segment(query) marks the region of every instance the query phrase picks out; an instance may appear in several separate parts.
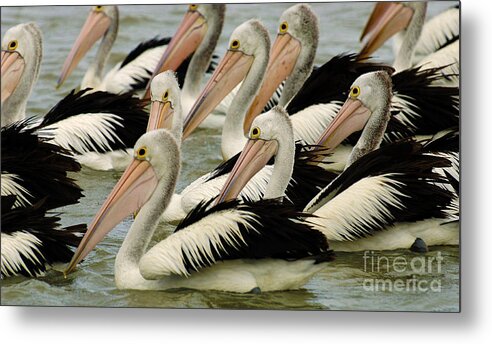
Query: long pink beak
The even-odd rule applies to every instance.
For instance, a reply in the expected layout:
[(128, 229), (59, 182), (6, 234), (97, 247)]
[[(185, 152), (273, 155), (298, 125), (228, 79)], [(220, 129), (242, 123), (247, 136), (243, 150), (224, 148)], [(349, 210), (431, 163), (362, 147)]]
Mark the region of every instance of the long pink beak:
[(414, 13), (413, 9), (401, 3), (389, 2), (378, 2), (375, 7), (362, 33), (360, 40), (365, 42), (363, 47), (360, 52), (361, 57), (368, 57), (381, 46), (391, 37), (398, 32), (406, 28), (410, 22)]
[(22, 56), (18, 52), (14, 51), (6, 51), (2, 50), (1, 53), (1, 104), (3, 105), (4, 101), (8, 99), (17, 87), (22, 77), (25, 67), (25, 62)]
[(184, 121), (183, 134), (183, 139), (186, 139), (229, 93), (245, 78), (254, 60), (254, 57), (237, 50), (229, 50), (227, 52), (195, 103)]
[(149, 119), (147, 130), (147, 132), (154, 130), (161, 129), (167, 129), (171, 130), (173, 121), (174, 110), (171, 105), (171, 102), (167, 101), (165, 102), (157, 100), (153, 100), (151, 104)]
[(119, 223), (125, 218), (139, 209), (149, 200), (157, 185), (158, 180), (154, 171), (150, 163), (145, 160), (140, 160), (134, 159), (115, 186), (94, 218), (67, 268), (65, 274), (72, 272), (80, 261), (85, 258), (90, 251)]
[(168, 45), (164, 54), (161, 58), (148, 83), (143, 99), (150, 99), (150, 85), (153, 77), (165, 71), (170, 70), (176, 71), (179, 67), (191, 54), (195, 52), (201, 43), (208, 29), (207, 23), (204, 17), (197, 11), (188, 11), (185, 15), (177, 31)]
[(292, 72), (296, 64), (299, 55), (301, 51), (301, 43), (295, 38), (288, 33), (279, 33), (272, 47), (268, 64), (263, 83), (258, 93), (248, 111), (245, 117), (244, 126), (244, 132), (248, 134), (251, 124), (255, 117), (259, 115), (278, 87)]
[(266, 165), (271, 158), (278, 152), (278, 144), (276, 140), (270, 140), (272, 141), (250, 139), (248, 140), (230, 174), (216, 200), (216, 204), (229, 200), (235, 199), (251, 178)]
[(317, 145), (323, 146), (330, 150), (334, 149), (346, 138), (353, 133), (362, 130), (371, 116), (371, 111), (359, 100), (348, 98), (337, 115), (323, 133), (317, 143)]
[(81, 30), (81, 31), (63, 65), (61, 73), (56, 86), (59, 88), (76, 67), (80, 61), (95, 43), (106, 34), (111, 24), (111, 20), (104, 12), (91, 10), (88, 17)]

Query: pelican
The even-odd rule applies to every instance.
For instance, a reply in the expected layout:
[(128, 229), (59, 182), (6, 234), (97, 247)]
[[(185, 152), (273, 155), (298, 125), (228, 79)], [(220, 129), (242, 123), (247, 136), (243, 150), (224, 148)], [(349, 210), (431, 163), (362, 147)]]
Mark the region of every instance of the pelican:
[[(316, 16), (307, 5), (297, 5), (283, 15), (294, 23), (305, 23), (303, 28), (294, 29), (294, 37), (287, 35), (290, 39), (286, 41), (284, 40), (273, 47), (270, 55), (270, 41), (266, 30), (257, 30), (250, 33), (245, 31), (245, 24), (238, 27), (231, 35), (227, 52), (185, 119), (183, 137), (188, 137), (203, 120), (210, 114), (219, 102), (241, 82), (240, 88), (235, 95), (227, 112), (222, 131), (222, 153), (224, 160), (229, 159), (241, 151), (245, 141), (243, 128), (246, 112), (254, 98), (258, 94), (259, 88), (262, 83), (269, 59), (276, 62), (276, 66), (282, 66), (293, 59), (299, 56), (301, 60), (304, 75), (288, 80), (283, 89), (280, 101), (291, 92), (297, 82), (303, 82), (303, 78), (309, 74), (314, 60), (318, 39), (318, 29)], [(280, 77), (276, 82), (270, 93), (264, 99), (259, 110), (264, 108), (284, 79)], [(301, 41), (306, 42), (305, 46), (301, 46)]]
[[(281, 16), (276, 40), (273, 46), (263, 83), (246, 114), (244, 109), (249, 102), (244, 93), (237, 101), (239, 110), (226, 116), (222, 136), (222, 153), (224, 158), (229, 158), (241, 150), (246, 140), (241, 132), (248, 129), (253, 118), (258, 115), (280, 82), (287, 78), (280, 103), (287, 103), (287, 109), (293, 123), (295, 139), (308, 144), (315, 143), (324, 129), (332, 120), (346, 97), (346, 90), (358, 76), (371, 71), (391, 68), (382, 64), (369, 61), (354, 54), (340, 55), (333, 58), (322, 66), (311, 72), (313, 60), (316, 51), (318, 26), (316, 17), (308, 5), (295, 5), (284, 12)], [(433, 86), (431, 82), (440, 77), (434, 69), (422, 70), (412, 69), (394, 76), (395, 99), (391, 124), (386, 140), (391, 140), (412, 135), (429, 135), (458, 124), (458, 89)], [(187, 116), (184, 126), (184, 137), (198, 125), (234, 84), (229, 84), (232, 78), (223, 78), (219, 80), (221, 73), (232, 73), (233, 65), (221, 64), (216, 71), (217, 79), (212, 77), (194, 107)], [(329, 159), (335, 163), (328, 166), (331, 170), (343, 170), (347, 156), (353, 147), (349, 144), (345, 144), (337, 149)], [(253, 68), (246, 75), (247, 81), (242, 81), (250, 92), (260, 87), (260, 75), (252, 75)], [(256, 56), (254, 62), (260, 65), (260, 61)], [(303, 86), (301, 82), (307, 78)], [(233, 70), (238, 76), (239, 71)]]
[(96, 42), (102, 38), (96, 57), (90, 65), (81, 83), (81, 89), (90, 88), (117, 94), (132, 91), (142, 90), (145, 86), (151, 75), (152, 68), (158, 63), (160, 57), (164, 52), (170, 40), (169, 37), (159, 39), (155, 38), (139, 44), (134, 50), (130, 52), (124, 60), (118, 63), (105, 75), (103, 73), (118, 31), (119, 21), (119, 12), (117, 6), (97, 6), (92, 7), (78, 37), (65, 61), (56, 87), (61, 86), (77, 66), (80, 61)]
[[(431, 170), (451, 166), (450, 161), (430, 153), (425, 144), (410, 140), (403, 140), (371, 152), (365, 152), (379, 146), (389, 114), (390, 97), (377, 97), (367, 92), (368, 82), (375, 82), (380, 78), (385, 78), (383, 82), (390, 83), (391, 79), (386, 72), (373, 72), (358, 78), (353, 87), (360, 87), (362, 94), (374, 102), (385, 101), (384, 112), (379, 108), (378, 114), (385, 112), (384, 118), (371, 118), (362, 135), (359, 148), (354, 149), (353, 156), (365, 154), (361, 156), (321, 192), (305, 207), (304, 211), (313, 215), (304, 220), (324, 234), (335, 251), (377, 250), (409, 248), (418, 237), (423, 238), (428, 245), (458, 245), (458, 228), (456, 223), (447, 223), (445, 208), (452, 202), (453, 196), (438, 184), (446, 181), (440, 175)], [(283, 109), (274, 109), (254, 119), (248, 135), (249, 139), (217, 200), (218, 203), (235, 198), (238, 192), (272, 155), (276, 155), (274, 170), (279, 172), (269, 180), (270, 191), (267, 197), (282, 197), (292, 168), (293, 151), (279, 148), (288, 140), (292, 141), (293, 135), (280, 134), (280, 130), (289, 123), (289, 118)], [(349, 98), (332, 126), (325, 132), (329, 144), (341, 140), (341, 135), (329, 129), (345, 125), (357, 126), (371, 114), (370, 110)], [(341, 122), (337, 119), (347, 117), (349, 121)], [(381, 85), (371, 84), (373, 88)]]
[(1, 200), (1, 222), (2, 226), (1, 237), (1, 278), (22, 275), (28, 277), (37, 277), (41, 276), (54, 265), (69, 262), (74, 253), (71, 248), (78, 246), (86, 229), (86, 225), (76, 225), (60, 229), (59, 217), (46, 213), (44, 200), (39, 201), (32, 205), (20, 206), (14, 206), (18, 202), (15, 195), (4, 196), (2, 193)]
[[(392, 113), (385, 140), (390, 141), (404, 137), (419, 135), (431, 135), (457, 125), (459, 121), (459, 88), (453, 87), (435, 86), (436, 81), (443, 79), (442, 72), (439, 68), (428, 68), (416, 67), (392, 75), (393, 86)], [(363, 74), (378, 70), (393, 71), (388, 66), (378, 63), (370, 62), (363, 56), (352, 54), (336, 56), (319, 68), (314, 69), (302, 86), (290, 92), (296, 95), (291, 99), (283, 101), (287, 103), (286, 109), (292, 117), (296, 139), (301, 139), (308, 143), (315, 143), (324, 128), (333, 120), (346, 96), (346, 90), (357, 77)], [(267, 97), (275, 86), (275, 77), (281, 79), (289, 76), (284, 72), (292, 69), (290, 78), (298, 78), (298, 74), (305, 74), (306, 70), (298, 67), (292, 68), (293, 63), (302, 66), (306, 63), (299, 58), (280, 68), (271, 62), (267, 70), (265, 80), (258, 94), (246, 116), (245, 125), (245, 133), (249, 128), (251, 121), (259, 112), (264, 101), (260, 97)], [(335, 163), (329, 167), (338, 170), (343, 169), (346, 157), (355, 142), (353, 138), (336, 150), (331, 158)], [(293, 21), (283, 16), (279, 26), (279, 32), (274, 47), (282, 41), (284, 35), (289, 35), (291, 28), (300, 30)], [(281, 34), (286, 26), (288, 31)]]
[[(169, 129), (180, 143), (182, 132), (182, 107), (180, 99), (180, 92), (176, 78), (172, 72), (168, 71), (153, 77), (151, 88), (151, 107), (148, 131), (155, 130), (160, 128)], [(238, 156), (237, 154), (234, 158), (220, 165), (215, 169), (199, 178), (190, 184), (182, 191), (173, 195), (169, 205), (162, 215), (162, 221), (174, 223), (179, 222), (199, 204), (208, 201), (218, 195)], [(336, 175), (312, 164), (318, 160), (319, 153), (309, 147), (296, 145), (296, 157), (293, 175), (286, 192), (288, 200), (300, 207), (304, 206), (318, 191), (336, 176)], [(272, 172), (272, 166), (267, 166), (252, 179), (241, 193), (240, 198), (255, 201), (261, 198), (265, 190), (268, 178)], [(257, 22), (249, 28), (257, 27)]]
[[(131, 159), (128, 150), (145, 131), (148, 119), (143, 102), (128, 93), (117, 95), (105, 92), (93, 92), (88, 89), (76, 93), (73, 91), (60, 101), (41, 120), (31, 122), (36, 128), (35, 133), (44, 138), (50, 138), (50, 142), (70, 151), (81, 164), (96, 170), (124, 170)], [(7, 125), (24, 118), (26, 106), (33, 86), (37, 79), (42, 56), (42, 34), (36, 23), (19, 24), (7, 31), (2, 42), (1, 92), (2, 96), (2, 125)]]
[(408, 69), (414, 66), (424, 66), (428, 68), (442, 67), (441, 74), (446, 77), (435, 81), (436, 83), (445, 85), (458, 86), (459, 62), (459, 8), (454, 7), (440, 14), (424, 25), (427, 2), (416, 2), (400, 3), (389, 2), (376, 4), (374, 9), (361, 36), (361, 40), (364, 44), (360, 55), (367, 56), (380, 47), (387, 39), (396, 34), (395, 47), (396, 55), (394, 66), (397, 72)]
[[(354, 131), (362, 130), (361, 136), (349, 157), (346, 170), (320, 193), (304, 210), (318, 217), (307, 220), (324, 233), (336, 249), (349, 251), (371, 249), (377, 250), (386, 249), (409, 248), (417, 238), (421, 238), (429, 245), (459, 245), (459, 229), (456, 221), (449, 222), (449, 208), (456, 208), (457, 195), (449, 191), (447, 185), (453, 175), (459, 177), (456, 146), (449, 153), (435, 151), (440, 145), (432, 142), (425, 144), (408, 141), (398, 142), (378, 149), (382, 141), (384, 131), (390, 115), (389, 108), (391, 96), (391, 79), (386, 72), (372, 72), (359, 77), (352, 86), (347, 99), (336, 118), (323, 134), (319, 142), (328, 147), (334, 147)], [(343, 209), (355, 194), (361, 205), (353, 208), (354, 214), (344, 222), (345, 229), (332, 223), (338, 209)], [(348, 180), (355, 177), (354, 192), (340, 193), (344, 188), (344, 179)], [(430, 165), (426, 162), (444, 158), (447, 163), (439, 165)], [(361, 180), (359, 172), (364, 170), (368, 171), (370, 177)], [(417, 180), (408, 179), (407, 174), (416, 171)], [(420, 153), (416, 156), (423, 161), (413, 164), (415, 152)], [(375, 231), (391, 224), (395, 225), (382, 232)], [(443, 168), (452, 171), (443, 175)]]
[[(244, 69), (257, 70), (265, 67), (269, 48), (268, 35), (261, 23), (256, 20), (250, 20), (237, 27), (231, 36), (230, 45), (240, 44), (242, 48), (230, 50), (227, 54), (226, 62), (219, 65), (216, 71), (231, 81), (237, 78), (236, 73), (240, 72), (239, 67), (231, 68), (229, 63), (236, 63)], [(174, 194), (169, 206), (163, 214), (163, 221), (174, 223), (182, 219), (196, 206), (201, 202), (212, 198), (218, 194), (238, 155), (193, 182), (178, 194)], [(309, 148), (298, 145), (296, 151), (296, 166), (294, 175), (287, 191), (288, 197), (297, 204), (303, 204), (331, 179), (335, 178), (333, 173), (311, 166), (312, 159), (319, 156)], [(164, 120), (155, 120), (156, 115), (163, 118), (164, 114), (158, 115), (166, 108), (164, 103), (169, 102), (174, 109), (172, 120), (178, 122), (174, 124), (173, 134), (177, 137), (181, 136), (179, 126), (182, 120), (182, 112), (175, 109), (183, 109), (182, 105), (178, 104), (180, 97), (170, 84), (169, 76), (160, 74), (161, 78), (157, 81), (152, 80), (151, 91), (151, 110), (150, 121), (153, 125), (152, 129), (171, 127), (155, 125)], [(240, 196), (252, 200), (259, 199), (265, 189), (268, 176), (272, 172), (272, 167), (268, 166), (251, 181)], [(255, 92), (248, 87), (248, 82), (244, 81), (236, 97), (240, 97), (244, 92)], [(231, 115), (245, 110), (232, 105), (226, 121), (230, 121)], [(242, 125), (238, 124), (239, 135), (242, 135)], [(225, 66), (229, 66), (227, 74), (223, 74)], [(244, 62), (249, 62), (251, 67), (243, 66)], [(257, 63), (256, 59), (262, 59), (263, 64)], [(167, 77), (168, 85), (164, 82)], [(166, 98), (166, 102), (161, 101)]]
[[(306, 74), (306, 70), (310, 70), (310, 64), (294, 57), (280, 64), (271, 58), (263, 84), (247, 115), (244, 123), (247, 134), (252, 119), (259, 114), (264, 101), (276, 86), (277, 81), (288, 76), (285, 86), (294, 75), (296, 80), (299, 74), (308, 77), (304, 84), (296, 83), (290, 89), (290, 94), (278, 104), (286, 104), (286, 109), (292, 118), (297, 138), (306, 140), (311, 143), (321, 135), (320, 128), (324, 128), (333, 119), (346, 97), (346, 90), (358, 76), (376, 70), (390, 70), (389, 66), (379, 63), (368, 63), (367, 58), (360, 55), (347, 54), (336, 56), (320, 67), (313, 70), (311, 74)], [(399, 138), (412, 135), (432, 135), (444, 129), (458, 125), (459, 109), (459, 89), (455, 87), (436, 86), (435, 84), (446, 80), (440, 68), (431, 68), (415, 67), (393, 75), (393, 84), (392, 119), (389, 129), (391, 136)], [(282, 46), (286, 36), (293, 35), (304, 28), (288, 17), (290, 9), (281, 17), (277, 38), (273, 47)], [(313, 20), (313, 16), (306, 16), (306, 19)], [(297, 13), (298, 5), (296, 5), (293, 12)], [(303, 40), (299, 39), (300, 43), (304, 46)], [(341, 160), (335, 156), (336, 162)], [(288, 71), (292, 71), (289, 77)], [(350, 151), (350, 148), (343, 151)]]
[(33, 22), (17, 25), (7, 30), (2, 41), (1, 50), (1, 123), (2, 127), (23, 119), (25, 116), (28, 95), (31, 93), (33, 87), (39, 76), (40, 64), (42, 57), (42, 34), (37, 24)]
[[(164, 129), (149, 131), (137, 141), (133, 160), (95, 217), (65, 272), (72, 272), (76, 266), (110, 230), (136, 209), (140, 210), (127, 234), (115, 259), (115, 282), (118, 289), (161, 290), (181, 288), (235, 292), (268, 291), (298, 289), (326, 266), (326, 261), (332, 258), (327, 242), (320, 233), (299, 222), (296, 215), (285, 213), (281, 216), (271, 217), (263, 212), (256, 212), (256, 207), (247, 205), (241, 206), (234, 202), (207, 210), (201, 206), (177, 228), (173, 234), (149, 249), (149, 243), (158, 223), (159, 217), (169, 203), (179, 173), (180, 161), (179, 145), (173, 135)], [(268, 211), (278, 206), (271, 202), (263, 208)]]

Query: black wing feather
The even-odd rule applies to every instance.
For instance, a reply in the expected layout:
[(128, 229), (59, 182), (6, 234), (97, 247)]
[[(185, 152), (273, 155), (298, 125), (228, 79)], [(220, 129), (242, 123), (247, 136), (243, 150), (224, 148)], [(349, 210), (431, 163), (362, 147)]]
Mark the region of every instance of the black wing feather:
[(362, 58), (357, 54), (352, 53), (350, 54), (341, 54), (334, 57), (320, 67), (315, 68), (295, 97), (291, 100), (286, 109), (289, 114), (294, 114), (312, 105), (329, 103), (335, 101), (339, 101), (343, 102), (347, 97), (349, 88), (352, 84), (360, 75), (374, 71), (383, 70), (392, 70), (392, 67), (382, 63), (368, 61), (368, 58)]
[[(302, 213), (287, 205), (283, 204), (277, 200), (263, 200), (256, 202), (240, 202), (236, 200), (219, 204), (210, 208), (211, 203), (215, 200), (200, 203), (176, 228), (176, 233), (209, 215), (218, 212), (231, 209), (242, 210), (255, 214), (254, 220), (248, 220), (255, 230), (251, 230), (242, 224), (239, 224), (242, 240), (237, 240), (238, 244), (233, 246), (223, 239), (221, 241), (222, 246), (211, 250), (215, 261), (220, 261), (236, 259), (258, 259), (271, 258), (291, 260), (310, 258), (318, 262), (333, 260), (333, 252), (329, 250), (328, 243), (324, 235), (298, 219), (311, 215)], [(182, 251), (187, 272), (195, 271), (212, 264), (203, 252), (198, 250), (199, 259), (194, 259), (189, 253)]]
[[(433, 217), (438, 218), (445, 218), (447, 213), (443, 212), (453, 199), (453, 194), (436, 184), (448, 182), (446, 178), (434, 172), (432, 168), (449, 167), (451, 163), (446, 158), (425, 154), (425, 145), (411, 140), (402, 140), (367, 154), (356, 161), (334, 180), (317, 198), (318, 200), (315, 205), (328, 202), (342, 192), (361, 179), (372, 176), (385, 175), (400, 183), (396, 188), (403, 194), (397, 196), (404, 207), (400, 208), (387, 203), (389, 214), (382, 214), (382, 219), (377, 221), (377, 225), (368, 225), (364, 233), (371, 233), (377, 230), (383, 229), (396, 222), (418, 221)], [(361, 236), (361, 233), (354, 233), (355, 236)]]
[(28, 190), (31, 195), (25, 195), (30, 203), (36, 203), (47, 196), (43, 206), (47, 209), (53, 209), (58, 207), (77, 203), (82, 196), (82, 191), (72, 178), (67, 177), (68, 172), (79, 172), (81, 167), (66, 150), (56, 145), (51, 144), (47, 139), (39, 138), (33, 131), (32, 124), (35, 119), (26, 119), (1, 128), (1, 151), (2, 173), (9, 173), (18, 176), (17, 182), (24, 188)]
[[(440, 72), (444, 67), (431, 68), (425, 69), (421, 67), (417, 67), (402, 71), (392, 76), (393, 86), (393, 93), (408, 99), (412, 104), (412, 109), (419, 115), (415, 117), (409, 116), (415, 128), (413, 135), (432, 135), (442, 130), (459, 126), (459, 87), (454, 87), (438, 86), (431, 84), (436, 80), (443, 77)], [(398, 116), (399, 109), (392, 109), (392, 116)]]
[[(10, 235), (16, 232), (23, 232), (28, 233), (36, 237), (41, 242), (35, 245), (39, 248), (39, 252), (32, 250), (37, 260), (27, 256), (21, 251), (19, 253), (25, 266), (19, 266), (12, 274), (19, 274), (29, 277), (35, 277), (46, 271), (47, 268), (54, 263), (66, 263), (70, 261), (73, 255), (73, 250), (69, 247), (77, 247), (87, 228), (85, 224), (74, 225), (61, 229), (59, 224), (60, 218), (56, 215), (50, 215), (46, 213), (45, 199), (41, 200), (37, 203), (31, 206), (18, 208), (12, 208), (15, 201), (15, 196), (1, 196), (2, 208), (1, 220), (2, 226), (2, 233)], [(3, 260), (1, 264), (6, 264)]]
[[(42, 129), (48, 126), (77, 115), (84, 114), (90, 114), (96, 116), (100, 113), (113, 114), (117, 116), (119, 125), (115, 126), (115, 134), (120, 139), (110, 143), (110, 151), (121, 149), (132, 148), (139, 137), (145, 133), (148, 120), (148, 115), (144, 108), (148, 103), (133, 96), (130, 92), (118, 95), (102, 91), (88, 92), (91, 89), (86, 89), (78, 92), (72, 91), (52, 108), (44, 117), (37, 129)], [(98, 153), (106, 153), (109, 149), (100, 145), (94, 139), (92, 143)], [(86, 151), (94, 151), (91, 145), (87, 145)], [(69, 147), (76, 153), (84, 153), (78, 152), (73, 147)]]

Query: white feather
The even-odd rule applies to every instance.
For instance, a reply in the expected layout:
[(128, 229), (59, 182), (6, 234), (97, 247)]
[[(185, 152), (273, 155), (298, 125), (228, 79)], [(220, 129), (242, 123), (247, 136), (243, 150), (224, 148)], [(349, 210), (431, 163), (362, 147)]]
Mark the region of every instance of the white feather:
[(39, 137), (53, 138), (50, 142), (64, 148), (81, 154), (98, 149), (111, 150), (110, 144), (116, 142), (122, 142), (116, 133), (116, 126), (122, 126), (117, 115), (106, 113), (89, 113), (73, 116), (43, 128), (38, 131)]
[[(131, 159), (132, 148), (116, 150), (111, 150), (111, 144), (116, 142), (123, 143), (117, 134), (117, 127), (122, 127), (119, 116), (108, 113), (86, 113), (73, 116), (48, 126), (44, 127), (38, 131), (40, 137), (50, 138), (52, 143), (73, 152), (73, 154), (77, 161), (83, 165), (96, 170), (122, 170), (127, 167)], [(97, 149), (107, 151), (104, 153), (99, 153)]]
[(416, 100), (411, 97), (403, 94), (394, 93), (392, 98), (391, 111), (398, 111), (394, 116), (399, 120), (406, 126), (412, 129), (412, 130), (417, 129), (414, 123), (414, 120), (419, 118), (422, 116), (415, 110), (417, 110), (413, 102)]
[(424, 26), (418, 42), (417, 43), (415, 49), (415, 58), (419, 59), (435, 52), (453, 36), (459, 35), (460, 24), (459, 23), (459, 9), (455, 8), (450, 8), (444, 12), (430, 19)]
[(459, 82), (460, 64), (459, 57), (460, 43), (459, 40), (424, 58), (418, 62), (418, 65), (427, 68), (432, 68), (446, 66), (439, 72), (446, 78), (441, 78), (433, 82), (433, 84), (454, 87), (459, 87)]
[(364, 226), (373, 225), (384, 218), (392, 218), (392, 214), (388, 209), (387, 203), (399, 208), (403, 207), (398, 197), (405, 196), (396, 188), (401, 184), (391, 178), (392, 174), (383, 175), (365, 178), (360, 180), (352, 185), (341, 193), (333, 198), (330, 196), (322, 200), (316, 197), (306, 206), (305, 211), (312, 213), (317, 216), (306, 220), (325, 235), (329, 241), (334, 240), (338, 241), (353, 240), (357, 239), (355, 233), (360, 234), (365, 233)]
[[(228, 177), (228, 173), (208, 181), (211, 173), (207, 173), (194, 181), (189, 185), (179, 194), (174, 194), (168, 207), (161, 217), (161, 220), (166, 222), (175, 223), (181, 220), (202, 201), (206, 201), (217, 196), (220, 192), (224, 184)], [(258, 200), (262, 197), (273, 170), (273, 166), (268, 165), (261, 170), (246, 184), (238, 197), (254, 201)]]
[(342, 251), (347, 252), (374, 250), (387, 250), (406, 249), (410, 248), (417, 238), (423, 239), (427, 246), (452, 245), (459, 245), (459, 225), (457, 222), (447, 223), (441, 219), (428, 219), (423, 221), (413, 222), (398, 223), (374, 234), (374, 235), (353, 241), (330, 241), (330, 248), (338, 252)]
[(185, 256), (197, 270), (211, 263), (215, 263), (216, 261), (213, 255), (213, 250), (224, 250), (222, 242), (225, 242), (233, 247), (238, 247), (238, 245), (245, 242), (239, 229), (239, 224), (243, 224), (247, 230), (256, 231), (251, 223), (255, 221), (255, 214), (242, 210), (232, 209), (214, 213), (199, 221), (173, 234), (150, 249), (142, 258), (139, 263), (139, 268), (143, 277), (147, 279), (156, 279), (173, 274), (183, 276), (190, 276), (185, 267)]
[(132, 90), (131, 85), (135, 83), (135, 79), (142, 79), (149, 78), (159, 62), (167, 47), (167, 45), (161, 46), (146, 50), (136, 58), (122, 68), (120, 70), (121, 62), (119, 63), (110, 70), (105, 76), (98, 88), (100, 90), (117, 94), (127, 92)]
[(38, 259), (37, 255), (44, 257), (37, 246), (41, 244), (41, 242), (38, 238), (31, 234), (23, 231), (19, 231), (9, 234), (1, 233), (1, 271), (3, 276), (12, 276), (17, 274), (21, 270), (28, 270), (27, 266), (22, 258), (22, 256), (38, 264), (43, 263)]
[(323, 131), (333, 119), (336, 115), (341, 107), (342, 103), (340, 102), (332, 102), (332, 103), (312, 105), (290, 116), (294, 132), (294, 140), (301, 140), (308, 144), (315, 144), (321, 135)]
[(74, 155), (74, 159), (75, 159), (82, 165), (91, 169), (99, 171), (123, 171), (130, 164), (133, 157), (133, 148), (129, 148), (127, 149), (123, 149), (111, 151), (105, 153), (89, 152), (82, 154), (78, 154)]
[(13, 195), (17, 196), (13, 207), (17, 207), (31, 205), (27, 197), (31, 197), (31, 193), (17, 182), (22, 179), (15, 174), (5, 173), (1, 173), (1, 196)]

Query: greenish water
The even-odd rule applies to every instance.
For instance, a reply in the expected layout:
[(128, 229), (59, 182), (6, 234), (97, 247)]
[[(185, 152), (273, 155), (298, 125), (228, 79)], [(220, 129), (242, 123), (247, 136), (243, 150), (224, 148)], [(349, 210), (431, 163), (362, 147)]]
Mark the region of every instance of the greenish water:
[[(363, 253), (337, 254), (337, 259), (325, 270), (313, 278), (303, 289), (295, 291), (242, 295), (218, 292), (201, 292), (185, 290), (162, 292), (119, 291), (115, 288), (113, 276), (114, 258), (132, 220), (127, 218), (86, 258), (77, 271), (66, 278), (55, 269), (39, 279), (14, 278), (2, 280), (1, 301), (2, 305), (30, 305), (130, 307), (303, 309), (455, 311), (459, 308), (459, 249), (455, 247), (439, 247), (424, 255), (416, 255), (408, 251), (378, 252), (365, 257)], [(70, 90), (78, 86), (95, 49), (83, 60), (61, 89), (56, 90), (55, 85), (62, 65), (89, 11), (88, 6), (60, 6), (56, 7), (18, 7), (2, 8), (1, 32), (2, 36), (8, 28), (22, 22), (37, 21), (44, 33), (44, 56), (39, 79), (28, 104), (28, 114), (41, 116)], [(327, 3), (312, 5), (320, 20), (320, 41), (316, 63), (322, 63), (340, 52), (354, 51), (359, 47), (358, 38), (372, 7), (373, 3)], [(172, 35), (180, 21), (186, 7), (182, 5), (127, 6), (120, 6), (120, 30), (109, 61), (110, 65), (120, 60), (141, 41), (159, 35)], [(117, 172), (100, 172), (84, 169), (74, 176), (84, 190), (85, 196), (78, 205), (63, 208), (63, 224), (89, 223), (120, 176)], [(178, 186), (179, 191), (199, 176), (215, 167), (220, 161), (220, 131), (200, 130), (183, 144), (183, 167)], [(290, 4), (268, 4), (228, 5), (225, 26), (216, 52), (223, 55), (229, 35), (236, 26), (253, 16), (263, 21), (269, 30), (273, 39), (279, 16)], [(429, 4), (430, 16), (442, 11), (455, 2), (442, 2)], [(428, 272), (417, 269), (422, 259), (441, 261), (440, 270), (435, 263)], [(161, 225), (153, 241), (161, 240), (172, 230), (171, 226)], [(381, 58), (388, 61), (392, 59), (391, 45), (387, 44), (378, 53)], [(391, 264), (397, 256), (409, 263), (405, 269)], [(370, 264), (370, 257), (381, 265)], [(409, 265), (414, 262), (414, 269)], [(417, 287), (412, 287), (412, 280)]]

